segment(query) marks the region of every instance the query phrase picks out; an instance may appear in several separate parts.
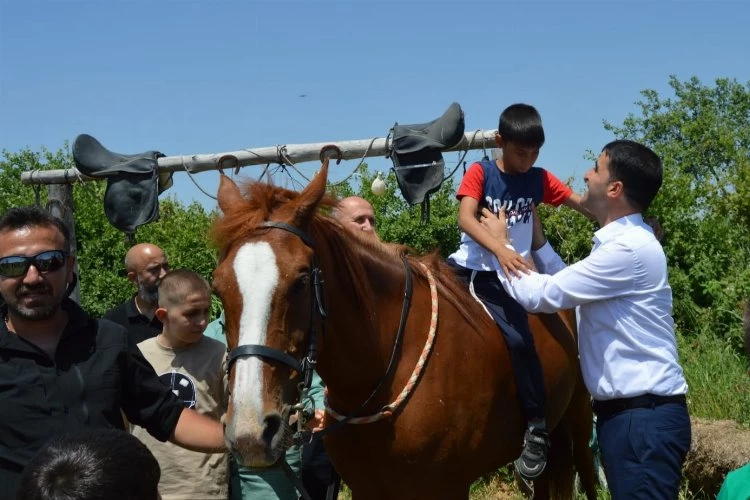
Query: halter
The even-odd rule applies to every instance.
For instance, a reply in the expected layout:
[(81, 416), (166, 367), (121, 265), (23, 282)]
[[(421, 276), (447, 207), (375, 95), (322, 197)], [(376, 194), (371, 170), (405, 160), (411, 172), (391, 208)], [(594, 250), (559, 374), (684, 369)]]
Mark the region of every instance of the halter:
[[(314, 291), (311, 302), (311, 322), (309, 340), (306, 354), (301, 363), (294, 357), (282, 351), (259, 344), (249, 344), (239, 345), (230, 351), (227, 367), (227, 373), (231, 370), (232, 365), (240, 358), (256, 356), (262, 358), (272, 359), (283, 363), (304, 376), (304, 381), (301, 390), (309, 390), (312, 378), (312, 373), (317, 363), (317, 327), (316, 314), (323, 319), (327, 316), (323, 303), (322, 286), (323, 288), (322, 271), (318, 268), (314, 252), (311, 263), (311, 274)], [(314, 249), (313, 241), (308, 235), (296, 227), (286, 223), (273, 221), (265, 221), (258, 227), (277, 228), (296, 234), (309, 248)]]
[[(304, 373), (304, 382), (299, 386), (300, 396), (298, 402), (292, 407), (302, 413), (304, 400), (309, 399), (307, 395), (311, 384), (312, 373), (317, 363), (317, 329), (316, 313), (323, 321), (326, 317), (326, 311), (323, 304), (323, 286), (322, 271), (318, 268), (314, 250), (314, 242), (306, 233), (294, 226), (283, 222), (265, 221), (258, 227), (282, 229), (296, 235), (314, 252), (311, 261), (311, 272), (314, 289), (311, 299), (311, 324), (307, 352), (301, 364), (297, 359), (282, 351), (262, 345), (254, 344), (239, 345), (230, 351), (227, 367), (227, 373), (238, 359), (252, 356), (276, 360), (290, 367), (300, 373)], [(366, 399), (350, 416), (337, 416), (338, 422), (316, 433), (314, 437), (319, 438), (347, 423), (356, 419), (358, 415), (372, 400), (392, 373), (396, 365), (395, 361), (403, 341), (403, 335), (410, 307), (413, 288), (411, 270), (407, 257), (401, 256), (406, 272), (406, 280), (400, 321), (389, 363), (386, 372)], [(302, 429), (305, 417), (298, 419), (298, 431), (293, 439), (298, 443), (309, 443), (313, 437), (311, 433)]]

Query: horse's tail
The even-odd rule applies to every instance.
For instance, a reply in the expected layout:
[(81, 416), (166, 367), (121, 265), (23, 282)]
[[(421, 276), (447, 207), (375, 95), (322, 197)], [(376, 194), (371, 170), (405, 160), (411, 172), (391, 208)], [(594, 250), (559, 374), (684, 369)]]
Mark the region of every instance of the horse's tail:
[(574, 466), (574, 455), (573, 444), (571, 434), (565, 425), (558, 425), (552, 432), (550, 436), (551, 445), (549, 452), (547, 468), (547, 474), (550, 498), (557, 499), (573, 499), (575, 471)]

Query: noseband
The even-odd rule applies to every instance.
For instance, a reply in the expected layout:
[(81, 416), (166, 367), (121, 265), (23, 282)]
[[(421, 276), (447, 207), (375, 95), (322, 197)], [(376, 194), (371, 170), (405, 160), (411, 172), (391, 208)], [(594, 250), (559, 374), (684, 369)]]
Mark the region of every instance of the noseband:
[[(304, 375), (304, 382), (303, 389), (309, 389), (312, 378), (312, 373), (317, 362), (317, 324), (318, 315), (322, 320), (327, 316), (323, 302), (323, 284), (322, 273), (318, 266), (313, 252), (310, 274), (314, 291), (311, 298), (311, 321), (310, 332), (306, 354), (301, 363), (294, 357), (280, 350), (257, 344), (251, 344), (239, 345), (230, 351), (227, 366), (227, 371), (231, 370), (232, 365), (240, 358), (251, 357), (258, 357), (278, 361), (290, 367), (298, 373)], [(286, 223), (273, 221), (266, 221), (258, 227), (283, 229), (297, 236), (309, 247), (314, 250), (313, 240), (305, 233), (296, 227)]]

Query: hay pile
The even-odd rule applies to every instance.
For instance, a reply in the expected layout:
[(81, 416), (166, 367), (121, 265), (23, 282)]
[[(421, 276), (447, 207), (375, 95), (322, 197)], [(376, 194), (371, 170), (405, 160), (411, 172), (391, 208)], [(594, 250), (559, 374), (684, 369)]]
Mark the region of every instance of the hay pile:
[(708, 420), (695, 417), (691, 417), (692, 431), (692, 438), (691, 449), (687, 457), (683, 473), (689, 484), (690, 491), (695, 493), (701, 491), (712, 496), (716, 495), (727, 473), (745, 464), (750, 462), (750, 430), (741, 428), (736, 422), (724, 420)]

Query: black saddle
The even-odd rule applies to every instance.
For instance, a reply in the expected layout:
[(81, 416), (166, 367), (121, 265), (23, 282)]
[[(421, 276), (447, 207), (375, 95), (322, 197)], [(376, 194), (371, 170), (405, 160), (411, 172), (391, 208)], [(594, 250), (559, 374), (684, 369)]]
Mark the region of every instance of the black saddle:
[(104, 197), (104, 208), (106, 216), (112, 225), (127, 233), (134, 233), (137, 227), (158, 219), (159, 215), (158, 195), (172, 185), (172, 172), (159, 175), (157, 159), (166, 155), (156, 151), (150, 151), (140, 154), (126, 155), (111, 152), (104, 147), (92, 136), (82, 133), (76, 139), (73, 146), (73, 156), (77, 169), (87, 176), (107, 179), (107, 185)]
[(442, 155), (442, 150), (455, 146), (463, 139), (465, 127), (464, 114), (459, 104), (454, 102), (439, 118), (426, 123), (407, 125), (395, 124), (392, 130), (392, 147), (390, 153), (396, 178), (403, 197), (410, 205), (422, 203), (422, 220), (426, 222), (429, 218), (429, 195), (439, 190), (444, 178), (444, 161)]

